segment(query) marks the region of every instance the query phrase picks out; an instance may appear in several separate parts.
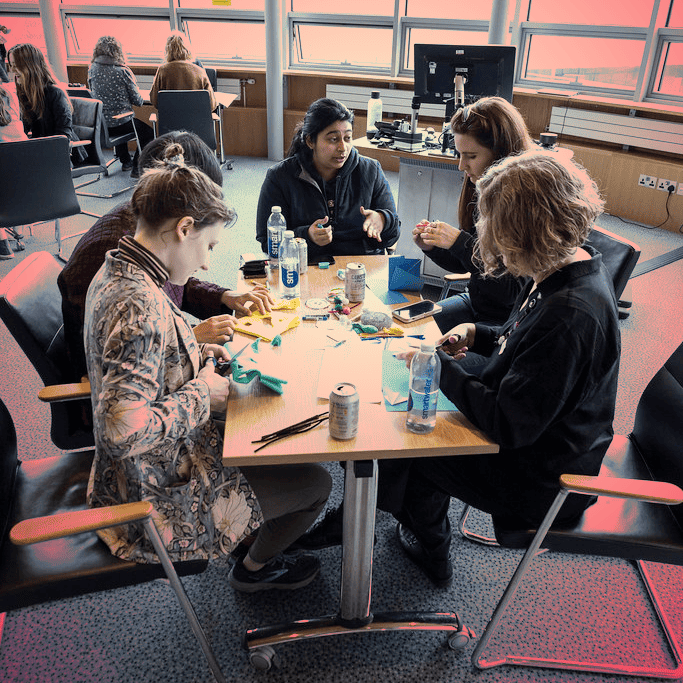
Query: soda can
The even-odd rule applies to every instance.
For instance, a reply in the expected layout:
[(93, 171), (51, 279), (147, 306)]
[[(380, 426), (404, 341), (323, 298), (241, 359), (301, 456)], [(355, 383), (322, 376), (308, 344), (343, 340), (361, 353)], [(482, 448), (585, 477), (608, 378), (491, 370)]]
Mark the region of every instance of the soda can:
[(299, 256), (299, 273), (302, 274), (307, 272), (307, 268), (308, 252), (306, 239), (302, 238), (295, 238), (295, 242), (297, 243)]
[(364, 264), (351, 262), (347, 264), (345, 272), (345, 296), (351, 302), (363, 302), (365, 294), (365, 288), (366, 270)]
[(345, 440), (352, 439), (357, 435), (358, 429), (359, 407), (359, 397), (355, 386), (350, 383), (340, 383), (333, 388), (329, 400), (329, 432), (334, 439)]

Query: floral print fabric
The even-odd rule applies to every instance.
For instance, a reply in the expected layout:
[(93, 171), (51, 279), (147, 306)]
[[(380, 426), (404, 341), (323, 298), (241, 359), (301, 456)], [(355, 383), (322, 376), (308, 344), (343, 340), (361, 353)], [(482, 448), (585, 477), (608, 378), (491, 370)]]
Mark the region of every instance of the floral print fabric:
[[(96, 452), (87, 493), (88, 504), (95, 507), (144, 500), (154, 503), (156, 525), (173, 561), (227, 556), (242, 538), (258, 528), (263, 517), (253, 492), (239, 469), (222, 466), (223, 441), (210, 415), (210, 397), (207, 383), (196, 378), (200, 367), (200, 352), (191, 327), (178, 309), (140, 266), (123, 260), (112, 250), (89, 288), (86, 307), (85, 347), (92, 393)], [(99, 531), (114, 555), (140, 562), (159, 562), (140, 524)]]

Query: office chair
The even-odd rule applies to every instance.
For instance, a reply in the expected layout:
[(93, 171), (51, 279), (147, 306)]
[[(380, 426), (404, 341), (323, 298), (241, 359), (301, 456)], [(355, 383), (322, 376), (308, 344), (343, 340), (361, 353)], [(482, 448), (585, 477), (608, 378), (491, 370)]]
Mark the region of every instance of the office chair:
[(158, 93), (157, 107), (158, 113), (150, 116), (156, 136), (177, 130), (185, 130), (196, 134), (212, 149), (217, 149), (217, 143), (215, 131), (216, 124), (219, 123), (219, 143), (218, 154), (221, 164), (224, 164), (223, 149), (222, 124), (220, 116), (212, 112), (210, 93), (205, 90), (163, 90)]
[(61, 450), (73, 450), (93, 447), (92, 416), (89, 382), (60, 386), (69, 381), (70, 373), (64, 335), (61, 294), (58, 287), (57, 278), (62, 268), (58, 260), (46, 251), (32, 253), (18, 263), (0, 282), (0, 317), (46, 386), (38, 396), (43, 400), (49, 402), (51, 411), (51, 440)]
[(217, 69), (209, 67), (204, 67), (206, 73), (210, 83), (214, 91), (217, 91)]
[[(500, 545), (511, 548), (528, 548), (508, 585), (472, 655), (472, 664), (481, 669), (506, 664), (660, 678), (678, 678), (683, 676), (683, 655), (673, 636), (670, 623), (663, 611), (643, 561), (683, 565), (683, 479), (683, 420), (683, 344), (681, 344), (648, 384), (638, 404), (632, 433), (627, 436), (615, 436), (606, 456), (598, 477), (563, 475), (560, 480), (561, 489), (538, 530), (494, 528)], [(518, 656), (510, 654), (487, 660), (484, 651), (497, 629), (504, 613), (540, 549), (568, 553), (623, 558), (635, 561), (650, 598), (675, 663), (675, 668), (651, 667)], [(552, 524), (566, 497), (570, 492), (598, 497), (597, 502), (586, 510), (581, 518), (573, 525), (553, 529)]]
[[(73, 178), (89, 173), (98, 173), (98, 178), (76, 185), (77, 195), (99, 198), (113, 198), (133, 188), (133, 184), (107, 194), (101, 194), (89, 192), (79, 192), (78, 189), (101, 180), (101, 174), (109, 177), (109, 167), (116, 161), (116, 157), (107, 160), (103, 153), (103, 149), (111, 149), (118, 145), (135, 140), (138, 148), (141, 149), (133, 117), (132, 122), (133, 130), (113, 137), (109, 135), (109, 130), (104, 120), (102, 101), (94, 99), (91, 92), (83, 86), (66, 88), (74, 109), (74, 128), (80, 140), (93, 140), (92, 148), (88, 147), (89, 158), (86, 163), (94, 169), (89, 171), (83, 170), (80, 165), (73, 170)], [(95, 125), (93, 118), (94, 114), (85, 114), (91, 110), (92, 106), (89, 102), (100, 102), (99, 113), (98, 133), (91, 132), (90, 128)], [(134, 112), (128, 111), (115, 116), (116, 119), (124, 119), (130, 116), (134, 116)], [(95, 166), (99, 166), (99, 170), (94, 170)], [(95, 136), (99, 139), (94, 141)], [(77, 118), (79, 119), (77, 128)]]
[[(216, 680), (222, 683), (225, 679), (178, 575), (198, 574), (206, 569), (208, 561), (188, 561), (172, 564), (152, 518), (153, 506), (148, 501), (90, 509), (86, 505), (86, 493), (94, 451), (84, 451), (53, 457), (19, 462), (16, 433), (12, 419), (4, 403), (0, 400), (0, 564), (0, 612), (5, 612), (45, 602), (141, 583), (167, 577), (200, 644)], [(95, 532), (99, 529), (133, 523), (147, 534), (160, 560), (160, 564), (140, 564), (115, 557)]]
[[(0, 143), (0, 227), (10, 227), (20, 225), (28, 225), (55, 220), (55, 237), (58, 247), (58, 255), (63, 261), (60, 218), (81, 214), (81, 209), (76, 196), (72, 178), (69, 141), (65, 136), (52, 136), (24, 141)], [(77, 235), (70, 235), (66, 240)]]

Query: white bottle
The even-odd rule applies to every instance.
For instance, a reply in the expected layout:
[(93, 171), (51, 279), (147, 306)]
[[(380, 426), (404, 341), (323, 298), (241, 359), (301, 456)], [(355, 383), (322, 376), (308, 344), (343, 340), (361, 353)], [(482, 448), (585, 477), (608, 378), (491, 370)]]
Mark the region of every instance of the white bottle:
[(294, 239), (294, 232), (290, 230), (286, 230), (283, 236), (283, 240), (280, 246), (279, 257), (281, 292), (284, 299), (292, 299), (300, 296), (299, 269), (299, 253), (298, 246)]
[(440, 361), (436, 353), (434, 344), (422, 341), (420, 350), (412, 358), (410, 369), (410, 387), (406, 425), (409, 431), (420, 434), (430, 433), (435, 427), (440, 377)]
[(371, 91), (371, 97), (368, 101), (367, 114), (367, 133), (374, 135), (378, 130), (375, 126), (375, 122), (382, 121), (383, 111), (383, 106), (379, 91)]
[(279, 248), (282, 241), (282, 235), (287, 228), (285, 219), (280, 206), (273, 206), (267, 222), (268, 251), (269, 259), (269, 266), (271, 270), (277, 270), (279, 263)]

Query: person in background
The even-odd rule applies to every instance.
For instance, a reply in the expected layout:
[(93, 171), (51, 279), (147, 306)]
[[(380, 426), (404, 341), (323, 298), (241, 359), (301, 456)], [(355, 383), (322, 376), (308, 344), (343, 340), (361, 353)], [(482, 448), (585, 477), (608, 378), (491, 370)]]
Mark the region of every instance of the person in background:
[[(14, 76), (24, 129), (33, 138), (57, 135), (65, 135), (70, 141), (78, 141), (78, 137), (72, 128), (72, 107), (66, 92), (57, 84), (57, 80), (42, 53), (33, 44), (23, 43), (10, 48), (8, 55), (10, 70)], [(87, 158), (86, 152), (80, 147), (74, 147), (71, 154), (72, 162), (78, 164)]]
[[(489, 168), (476, 183), (478, 198), (476, 257), (481, 260), (485, 277), (500, 277), (500, 263), (510, 275), (527, 279), (507, 321), (500, 327), (466, 321), (438, 341), (448, 343), (447, 350), (438, 350), (442, 366), (440, 388), (459, 410), (501, 448), (497, 454), (455, 457), (414, 459), (405, 464), (407, 473), (403, 498), (397, 509), (389, 509), (399, 521), (397, 532), (402, 550), (440, 587), (451, 581), (449, 505), (451, 496), (492, 515), (495, 526), (510, 529), (537, 528), (558, 492), (560, 474), (597, 475), (612, 438), (620, 354), (618, 311), (611, 278), (598, 252), (584, 243), (603, 204), (594, 181), (572, 162), (550, 153), (531, 151), (507, 158)], [(577, 519), (593, 501), (587, 496), (570, 495), (557, 518), (559, 524)], [(478, 377), (467, 372), (456, 359), (468, 349), (491, 357)], [(408, 365), (414, 352), (402, 354)]]
[[(58, 283), (62, 297), (65, 339), (74, 381), (78, 381), (86, 374), (86, 362), (83, 345), (86, 294), (91, 281), (104, 261), (107, 252), (116, 248), (120, 239), (135, 232), (136, 220), (131, 203), (126, 201), (101, 218), (82, 236), (58, 278)], [(199, 343), (223, 344), (231, 338), (236, 322), (231, 312), (248, 313), (251, 306), (263, 313), (269, 310), (273, 302), (268, 291), (262, 285), (246, 291), (228, 290), (217, 285), (190, 277), (183, 286), (167, 281), (164, 290), (177, 307), (204, 321), (193, 329)], [(170, 145), (181, 145), (186, 165), (200, 169), (216, 184), (222, 184), (222, 173), (214, 152), (193, 132), (171, 132), (156, 138), (143, 149), (139, 165), (142, 172), (164, 157)]]
[[(117, 248), (109, 252), (89, 288), (86, 303), (85, 347), (92, 389), (95, 453), (86, 499), (91, 508), (145, 499), (154, 505), (156, 524), (172, 561), (199, 559), (227, 559), (239, 542), (258, 528), (257, 536), (244, 558), (235, 563), (228, 578), (234, 588), (245, 592), (300, 588), (312, 582), (321, 567), (316, 555), (284, 552), (318, 515), (330, 493), (331, 477), (321, 464), (307, 464), (239, 468), (223, 466), (223, 438), (211, 414), (224, 414), (231, 380), (215, 372), (215, 358), (229, 358), (224, 346), (199, 345), (186, 319), (162, 289), (168, 280), (182, 287), (196, 269), (207, 269), (210, 253), (221, 240), (224, 225), (234, 219), (224, 202), (221, 188), (197, 168), (185, 165), (183, 147), (176, 142), (166, 146), (162, 161), (143, 173), (130, 202), (136, 222), (135, 234), (122, 237)], [(115, 556), (141, 563), (160, 561), (139, 527), (113, 527), (98, 532)]]
[(256, 239), (267, 251), (267, 222), (272, 206), (280, 206), (288, 227), (296, 236), (307, 239), (309, 259), (327, 255), (357, 255), (386, 253), (399, 239), (400, 224), (391, 190), (379, 162), (359, 154), (352, 144), (354, 115), (343, 103), (323, 97), (311, 104), (302, 123), (297, 126), (286, 158), (268, 170), (258, 200)]
[[(452, 272), (471, 273), (467, 291), (438, 302), (443, 309), (433, 317), (443, 334), (461, 322), (476, 322), (500, 324), (505, 321), (524, 282), (508, 273), (498, 278), (484, 277), (479, 265), (473, 261), (473, 250), (476, 239), (476, 183), (491, 164), (509, 155), (531, 149), (534, 145), (521, 114), (512, 104), (499, 97), (486, 97), (457, 111), (452, 117), (450, 126), (455, 138), (455, 146), (460, 156), (459, 168), (465, 175), (460, 196), (458, 216), (459, 228), (440, 221), (422, 221), (412, 231), (413, 240), (428, 257), (441, 267)], [(474, 361), (470, 357), (467, 362), (471, 365)]]
[(159, 90), (206, 90), (210, 93), (211, 103), (211, 110), (215, 109), (217, 105), (212, 86), (204, 69), (195, 63), (192, 53), (186, 44), (184, 34), (178, 31), (173, 31), (167, 40), (165, 48), (165, 62), (158, 69), (150, 93), (150, 101), (156, 108)]
[(19, 104), (15, 90), (14, 84), (7, 83), (5, 84), (0, 84), (0, 142), (8, 142), (28, 139), (23, 127), (20, 116), (20, 109)]
[(0, 82), (9, 83), (9, 78), (7, 73), (6, 64), (7, 53), (6, 44), (6, 39), (5, 35), (9, 33), (10, 29), (4, 25), (0, 25)]
[(94, 97), (102, 101), (104, 121), (110, 136), (114, 137), (132, 132), (134, 126), (140, 145), (131, 161), (127, 142), (115, 146), (115, 154), (121, 163), (123, 171), (131, 171), (131, 177), (139, 177), (138, 161), (140, 150), (154, 138), (152, 127), (130, 115), (122, 120), (114, 117), (132, 111), (133, 106), (141, 106), (143, 102), (134, 74), (126, 64), (121, 43), (114, 36), (103, 36), (97, 40), (88, 74), (88, 86)]

